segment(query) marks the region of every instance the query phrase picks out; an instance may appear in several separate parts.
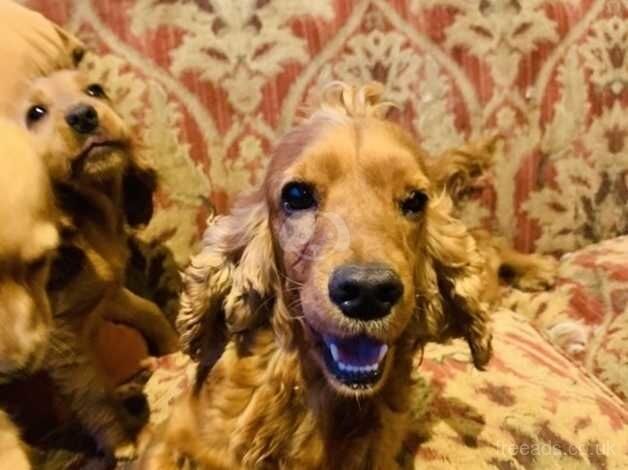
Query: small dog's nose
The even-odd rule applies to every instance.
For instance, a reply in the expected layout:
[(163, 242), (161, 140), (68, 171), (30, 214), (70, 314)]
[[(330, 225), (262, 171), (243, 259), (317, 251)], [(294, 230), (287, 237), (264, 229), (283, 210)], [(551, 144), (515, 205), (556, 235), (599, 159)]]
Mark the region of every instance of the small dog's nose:
[(80, 134), (91, 134), (99, 127), (99, 121), (98, 114), (95, 108), (91, 105), (79, 104), (71, 109), (65, 118), (68, 125)]
[(353, 264), (339, 267), (333, 273), (328, 286), (330, 298), (347, 317), (364, 320), (374, 320), (388, 315), (393, 306), (399, 301), (403, 292), (403, 286), (397, 274), (387, 266), (380, 264), (373, 264), (357, 265)]

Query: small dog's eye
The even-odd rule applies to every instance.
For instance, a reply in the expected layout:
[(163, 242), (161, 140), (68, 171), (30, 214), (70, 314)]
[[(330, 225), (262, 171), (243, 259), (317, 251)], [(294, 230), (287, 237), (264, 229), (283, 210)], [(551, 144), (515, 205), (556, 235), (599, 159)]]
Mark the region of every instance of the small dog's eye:
[(34, 105), (27, 111), (26, 118), (26, 125), (30, 126), (45, 117), (48, 113), (47, 108), (42, 105)]
[(411, 217), (420, 213), (424, 210), (428, 200), (428, 196), (424, 193), (418, 190), (414, 190), (400, 203), (400, 207), (404, 215)]
[(47, 266), (48, 261), (48, 257), (49, 256), (45, 255), (38, 258), (31, 262), (27, 266), (28, 274), (32, 276), (36, 275), (40, 272)]
[(94, 83), (95, 84), (91, 84), (85, 89), (85, 93), (90, 96), (96, 98), (104, 98), (108, 97), (104, 89), (100, 84)]
[(84, 252), (80, 249), (72, 245), (65, 245), (60, 247), (56, 256), (52, 264), (47, 289), (54, 291), (65, 287), (76, 277), (81, 273), (87, 260)]
[(313, 188), (309, 185), (305, 183), (294, 182), (286, 185), (282, 191), (281, 198), (284, 209), (288, 211), (297, 211), (310, 209), (316, 206), (316, 200), (314, 196)]

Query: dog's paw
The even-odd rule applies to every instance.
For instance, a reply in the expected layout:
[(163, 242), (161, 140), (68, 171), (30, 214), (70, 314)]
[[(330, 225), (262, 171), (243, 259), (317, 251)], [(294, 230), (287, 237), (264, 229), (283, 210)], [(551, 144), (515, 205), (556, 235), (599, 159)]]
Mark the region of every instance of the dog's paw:
[(158, 369), (159, 365), (159, 359), (155, 357), (151, 356), (145, 358), (140, 361), (140, 366), (143, 372), (143, 373), (147, 373), (151, 374), (153, 373)]
[(164, 321), (163, 326), (160, 326), (160, 331), (156, 338), (154, 338), (154, 355), (159, 356), (165, 356), (176, 352), (180, 350), (179, 337), (173, 328), (168, 323)]
[(114, 449), (114, 455), (115, 459), (119, 462), (130, 461), (136, 459), (138, 456), (137, 448), (135, 444), (131, 442), (121, 444)]
[(579, 321), (566, 320), (562, 322), (557, 323), (546, 330), (551, 342), (559, 347), (569, 356), (576, 359), (582, 359), (585, 355), (590, 335), (591, 335), (590, 328)]
[(546, 290), (554, 286), (557, 278), (559, 264), (557, 260), (551, 256), (535, 255), (534, 263), (516, 279), (516, 287), (525, 291), (541, 291)]

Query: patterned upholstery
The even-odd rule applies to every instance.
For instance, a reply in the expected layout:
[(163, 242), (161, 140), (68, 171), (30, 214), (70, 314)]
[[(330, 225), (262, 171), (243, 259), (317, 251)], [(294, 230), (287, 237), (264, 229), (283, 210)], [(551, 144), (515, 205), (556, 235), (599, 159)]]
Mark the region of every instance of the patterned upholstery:
[[(439, 470), (464, 469), (621, 469), (628, 468), (628, 410), (618, 398), (596, 379), (555, 350), (525, 319), (507, 310), (495, 313), (494, 355), (485, 372), (477, 372), (469, 362), (468, 347), (460, 341), (445, 345), (428, 345), (422, 363), (417, 366), (419, 385), (416, 400), (416, 448), (415, 468)], [(147, 386), (154, 422), (159, 422), (167, 416), (172, 402), (193, 380), (193, 365), (181, 354), (160, 359), (160, 367)]]
[(434, 155), (469, 138), (500, 131), (507, 139), (499, 149), (492, 184), (463, 211), (471, 222), (483, 221), (527, 251), (564, 252), (628, 232), (628, 121), (624, 119), (628, 102), (628, 8), (624, 0), (319, 0), (315, 1), (271, 0), (22, 0), (79, 36), (103, 58), (89, 63), (94, 75), (107, 78), (121, 109), (133, 123), (140, 123), (163, 174), (163, 209), (149, 229), (151, 236), (167, 233), (180, 260), (184, 260), (211, 203), (222, 212), (233, 196), (259, 182), (270, 150), (278, 135), (293, 123), (314, 86), (333, 78), (354, 81), (377, 79), (386, 83), (389, 97), (402, 105), (398, 118), (413, 131), (424, 146)]
[(628, 403), (628, 304), (628, 237), (620, 237), (587, 247), (577, 252), (564, 256), (560, 265), (559, 278), (556, 288), (548, 292), (531, 294), (516, 292), (511, 293), (505, 303), (532, 320), (533, 325), (548, 335), (551, 341), (562, 349), (568, 356), (594, 374), (622, 399)]

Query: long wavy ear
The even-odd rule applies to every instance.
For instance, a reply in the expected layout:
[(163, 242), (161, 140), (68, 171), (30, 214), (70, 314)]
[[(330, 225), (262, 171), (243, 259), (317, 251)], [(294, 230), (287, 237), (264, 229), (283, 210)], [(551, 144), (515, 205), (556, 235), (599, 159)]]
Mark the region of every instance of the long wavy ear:
[(452, 202), (448, 196), (442, 195), (429, 204), (427, 216), (427, 238), (425, 248), (426, 261), (417, 277), (419, 295), (418, 299), (421, 329), (426, 332), (427, 339), (441, 341), (454, 337), (463, 337), (470, 346), (474, 364), (478, 369), (482, 369), (491, 358), (491, 332), (488, 305), (481, 301), (485, 265), (482, 257), (478, 251), (475, 241), (463, 224), (451, 216)]
[(182, 350), (198, 361), (208, 354), (215, 354), (214, 347), (221, 348), (227, 335), (249, 329), (268, 318), (268, 313), (272, 310), (277, 274), (265, 199), (257, 193), (240, 201), (228, 216), (216, 216), (210, 223), (203, 237), (201, 251), (193, 258), (183, 274), (183, 290), (180, 309), (176, 324), (181, 337)]

